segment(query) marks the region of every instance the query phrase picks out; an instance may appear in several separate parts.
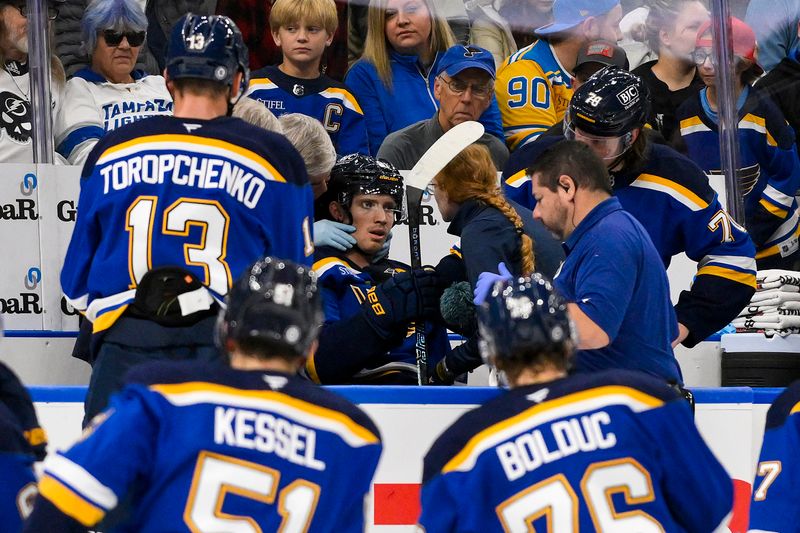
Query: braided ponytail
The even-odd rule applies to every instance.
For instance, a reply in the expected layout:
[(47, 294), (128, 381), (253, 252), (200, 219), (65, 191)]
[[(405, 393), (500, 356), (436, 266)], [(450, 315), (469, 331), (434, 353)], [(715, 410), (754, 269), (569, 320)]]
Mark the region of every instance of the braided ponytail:
[(487, 148), (480, 144), (472, 144), (457, 155), (436, 177), (438, 187), (442, 188), (453, 202), (460, 203), (472, 199), (478, 200), (500, 211), (513, 225), (520, 238), (520, 251), (522, 274), (527, 276), (533, 273), (535, 264), (532, 239), (523, 232), (523, 221), (516, 211), (503, 196), (498, 183), (496, 169)]

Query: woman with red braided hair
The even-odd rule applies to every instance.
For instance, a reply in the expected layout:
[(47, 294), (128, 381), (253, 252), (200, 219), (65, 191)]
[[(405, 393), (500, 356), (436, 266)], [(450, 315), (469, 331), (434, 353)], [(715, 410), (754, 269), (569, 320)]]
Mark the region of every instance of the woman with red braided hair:
[[(453, 253), (462, 257), (466, 272), (466, 279), (473, 291), (481, 273), (508, 269), (513, 276), (528, 276), (535, 270), (552, 278), (564, 257), (561, 247), (540, 222), (533, 220), (531, 211), (505, 198), (501, 191), (496, 170), (486, 146), (473, 144), (457, 155), (431, 182), (434, 196), (443, 219), (450, 224), (447, 232), (460, 237), (460, 246), (453, 246)], [(481, 364), (481, 359), (456, 361), (452, 353), (437, 366), (437, 376), (444, 382), (455, 376), (473, 369)]]

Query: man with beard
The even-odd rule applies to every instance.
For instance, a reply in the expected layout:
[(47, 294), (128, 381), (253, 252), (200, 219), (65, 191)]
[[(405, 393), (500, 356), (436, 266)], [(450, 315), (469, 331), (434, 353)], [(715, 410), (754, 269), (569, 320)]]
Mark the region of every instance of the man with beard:
[[(0, 0), (0, 76), (0, 163), (29, 163), (33, 161), (31, 109), (31, 88), (28, 57), (29, 47), (27, 9), (26, 0)], [(58, 58), (53, 54), (50, 61), (51, 77), (51, 103), (54, 114), (60, 108), (65, 81), (63, 68)], [(48, 0), (47, 17), (51, 21), (58, 17), (57, 5), (64, 0)]]

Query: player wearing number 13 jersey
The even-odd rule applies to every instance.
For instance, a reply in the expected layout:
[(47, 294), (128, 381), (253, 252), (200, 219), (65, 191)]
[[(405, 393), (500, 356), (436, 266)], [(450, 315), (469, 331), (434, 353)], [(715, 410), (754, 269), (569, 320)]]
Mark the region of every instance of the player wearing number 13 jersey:
[(228, 116), (248, 85), (247, 51), (238, 28), (226, 17), (188, 15), (179, 20), (172, 31), (165, 70), (167, 85), (174, 99), (174, 117), (161, 116), (117, 129), (100, 140), (84, 166), (77, 219), (61, 276), (62, 288), (69, 302), (94, 325), (90, 354), (94, 367), (86, 404), (87, 419), (104, 408), (109, 392), (118, 388), (127, 368), (145, 358), (214, 358), (213, 339), (214, 306), (225, 296), (232, 282), (252, 260), (269, 253), (310, 265), (312, 253), (313, 197), (302, 158), (286, 138)]
[(597, 531), (610, 533), (701, 532), (723, 531), (732, 506), (733, 486), (729, 476), (705, 444), (693, 422), (688, 404), (663, 382), (640, 373), (619, 370), (566, 376), (575, 349), (574, 328), (567, 315), (566, 304), (544, 277), (536, 273), (530, 278), (496, 282), (487, 300), (478, 307), (478, 321), (483, 343), (481, 350), (486, 361), (501, 371), (512, 390), (462, 417), (435, 442), (424, 461), (421, 525), (429, 532), (457, 531), (463, 533), (550, 531), (561, 533)]
[(229, 356), (229, 363), (158, 363), (140, 366), (131, 373), (128, 385), (94, 423), (86, 436), (69, 450), (48, 458), (34, 510), (26, 526), (27, 532), (86, 531), (124, 501), (132, 504), (127, 518), (112, 525), (106, 522), (102, 531), (148, 533), (362, 532), (364, 528), (364, 503), (381, 451), (380, 433), (368, 416), (348, 401), (297, 376), (297, 370), (314, 347), (323, 317), (320, 292), (311, 268), (271, 257), (252, 264), (232, 288), (218, 323), (218, 340)]

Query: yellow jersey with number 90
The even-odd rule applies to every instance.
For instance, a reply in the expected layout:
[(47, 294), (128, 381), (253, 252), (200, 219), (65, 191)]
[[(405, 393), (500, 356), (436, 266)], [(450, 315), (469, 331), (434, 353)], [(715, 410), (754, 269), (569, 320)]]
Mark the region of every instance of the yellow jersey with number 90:
[(536, 138), (563, 118), (573, 92), (571, 75), (558, 61), (550, 44), (546, 41), (541, 39), (511, 55), (500, 67), (497, 73), (495, 86), (496, 96), (501, 114), (506, 142), (510, 150)]

